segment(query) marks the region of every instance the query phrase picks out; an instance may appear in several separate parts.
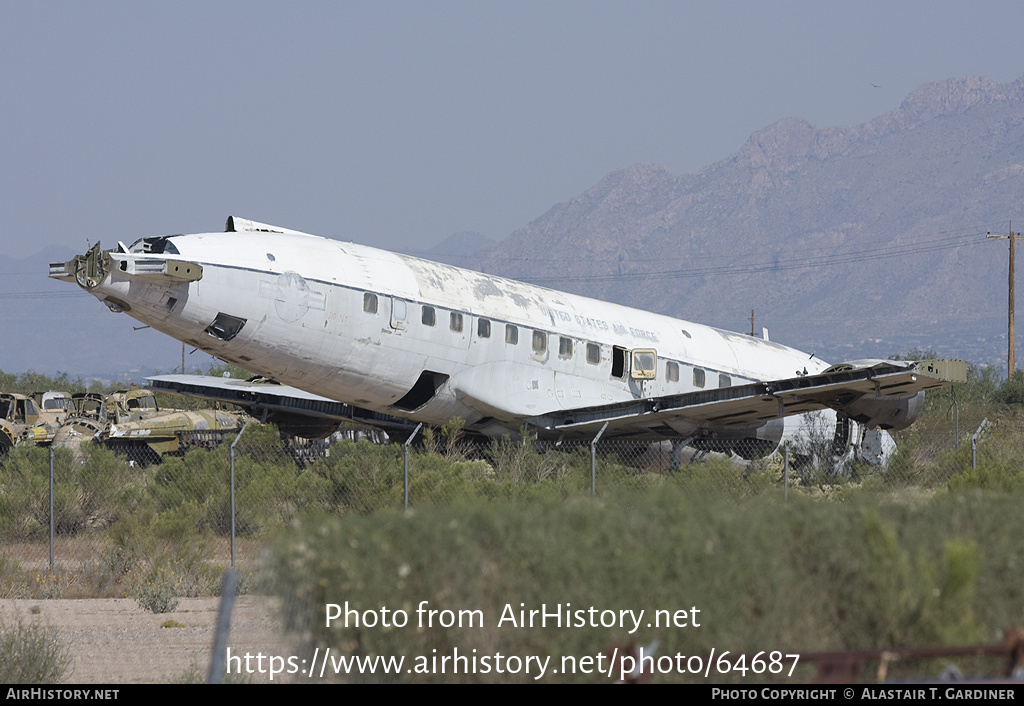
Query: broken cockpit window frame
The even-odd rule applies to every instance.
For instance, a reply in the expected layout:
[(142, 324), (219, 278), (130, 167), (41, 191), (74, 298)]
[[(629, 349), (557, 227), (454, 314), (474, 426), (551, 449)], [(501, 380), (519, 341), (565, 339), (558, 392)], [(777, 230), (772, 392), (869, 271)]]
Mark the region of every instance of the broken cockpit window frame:
[(245, 324), (247, 319), (233, 316), (220, 312), (215, 319), (205, 330), (207, 334), (224, 341), (229, 341), (236, 337)]
[(152, 237), (145, 237), (135, 241), (128, 248), (128, 252), (140, 254), (180, 254), (174, 243), (169, 240), (170, 236), (154, 236)]

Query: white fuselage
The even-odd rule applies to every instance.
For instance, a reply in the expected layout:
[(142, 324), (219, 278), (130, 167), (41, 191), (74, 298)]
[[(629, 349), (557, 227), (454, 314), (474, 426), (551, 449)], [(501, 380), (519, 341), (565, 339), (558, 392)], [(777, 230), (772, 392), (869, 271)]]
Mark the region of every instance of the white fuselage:
[[(129, 315), (173, 337), (219, 357), (301, 389), (364, 408), (436, 425), (460, 415), (470, 423), (494, 420), (489, 434), (516, 430), (524, 420), (555, 411), (817, 373), (828, 365), (805, 353), (769, 341), (643, 311), (359, 245), (304, 234), (249, 231), (168, 236), (163, 253), (113, 252), (110, 276), (90, 291), (100, 299), (123, 303)], [(202, 278), (194, 282), (133, 275), (146, 262), (167, 257), (202, 265)], [(632, 373), (630, 351), (655, 350), (657, 363), (651, 379), (636, 379)], [(435, 374), (438, 389), (407, 397), (425, 370)]]

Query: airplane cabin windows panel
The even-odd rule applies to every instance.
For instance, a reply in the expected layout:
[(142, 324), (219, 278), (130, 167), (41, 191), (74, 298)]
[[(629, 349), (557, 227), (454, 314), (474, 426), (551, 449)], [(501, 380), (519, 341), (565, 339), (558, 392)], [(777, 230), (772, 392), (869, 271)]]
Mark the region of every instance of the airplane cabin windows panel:
[(540, 353), (545, 352), (547, 345), (547, 335), (545, 332), (534, 330), (532, 336), (532, 347), (535, 352)]
[(693, 384), (695, 387), (702, 388), (706, 385), (706, 378), (704, 369), (699, 368), (693, 368)]
[(363, 312), (371, 314), (376, 314), (378, 309), (377, 295), (366, 291), (363, 296)]
[(562, 358), (571, 358), (573, 353), (573, 343), (572, 339), (565, 337), (559, 337), (559, 356)]
[(511, 324), (506, 324), (505, 331), (505, 341), (507, 344), (514, 345), (518, 345), (518, 328)]
[(719, 387), (724, 388), (731, 387), (731, 376), (724, 374), (719, 374)]
[(458, 312), (450, 312), (450, 329), (454, 332), (462, 332), (463, 328), (463, 315)]
[(436, 323), (436, 314), (434, 308), (430, 306), (422, 306), (421, 321), (423, 325), (433, 327)]
[(679, 382), (679, 367), (678, 363), (669, 360), (666, 364), (666, 379), (670, 382)]
[(491, 324), (490, 319), (479, 318), (477, 324), (477, 334), (479, 338), (490, 338)]
[(600, 363), (600, 345), (593, 343), (586, 343), (586, 357), (587, 363), (595, 365)]

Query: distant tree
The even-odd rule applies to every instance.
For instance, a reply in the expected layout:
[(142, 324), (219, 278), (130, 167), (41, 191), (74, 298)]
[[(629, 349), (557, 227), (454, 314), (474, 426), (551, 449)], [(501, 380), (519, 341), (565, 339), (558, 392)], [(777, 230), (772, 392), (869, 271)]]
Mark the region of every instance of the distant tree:
[(223, 362), (211, 363), (211, 364), (206, 374), (211, 376), (220, 377), (224, 377), (224, 373), (228, 373), (230, 378), (245, 380), (254, 376), (254, 373), (233, 363)]
[(1006, 404), (1024, 404), (1024, 371), (1017, 369), (1011, 376), (1004, 380), (994, 392), (992, 396), (992, 400), (997, 403)]
[(18, 374), (0, 372), (0, 391), (12, 393), (31, 394), (35, 392), (60, 391), (71, 393), (84, 391), (86, 386), (81, 377), (71, 380), (66, 372), (59, 372), (56, 377), (52, 377), (31, 371)]

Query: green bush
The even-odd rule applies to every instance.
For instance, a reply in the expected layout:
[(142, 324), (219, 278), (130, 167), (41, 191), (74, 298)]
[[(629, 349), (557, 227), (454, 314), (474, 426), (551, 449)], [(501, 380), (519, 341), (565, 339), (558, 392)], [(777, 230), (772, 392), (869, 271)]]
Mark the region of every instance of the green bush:
[[(145, 494), (145, 476), (101, 445), (87, 444), (82, 447), (83, 456), (78, 458), (67, 448), (54, 448), (54, 527), (56, 534), (68, 536), (79, 534), (87, 529), (107, 526), (132, 510)], [(21, 445), (12, 450), (0, 463), (0, 535), (12, 540), (45, 538), (49, 530), (50, 505), (49, 498), (50, 448)]]
[[(467, 654), (475, 648), (481, 654), (593, 655), (614, 644), (660, 642), (659, 654), (709, 654), (712, 649), (753, 654), (766, 648), (800, 652), (960, 644), (998, 638), (1000, 630), (1021, 620), (1020, 561), (1007, 568), (1007, 557), (1020, 554), (1014, 545), (1024, 528), (1024, 519), (1015, 507), (1022, 495), (937, 495), (915, 504), (883, 499), (872, 493), (848, 493), (841, 504), (796, 496), (787, 504), (757, 496), (739, 498), (708, 494), (683, 494), (667, 484), (657, 489), (564, 500), (559, 498), (526, 503), (495, 502), (424, 507), (412, 513), (386, 512), (312, 518), (289, 528), (274, 547), (273, 562), (291, 622), (312, 646), (328, 647), (350, 655), (394, 655)], [(497, 625), (507, 605), (518, 614), (521, 602), (528, 609), (568, 603), (579, 608), (669, 610), (700, 609), (700, 628), (641, 625), (635, 633), (593, 626), (525, 629)], [(350, 604), (358, 610), (405, 609), (415, 622), (415, 609), (424, 600), (435, 610), (480, 610), (484, 625), (418, 626), (399, 628), (324, 626), (325, 603)], [(394, 680), (529, 681), (524, 675), (391, 675)], [(930, 675), (903, 664), (889, 671), (906, 677)], [(562, 675), (557, 679), (593, 681), (593, 677)], [(795, 679), (811, 679), (813, 672), (800, 672)]]

